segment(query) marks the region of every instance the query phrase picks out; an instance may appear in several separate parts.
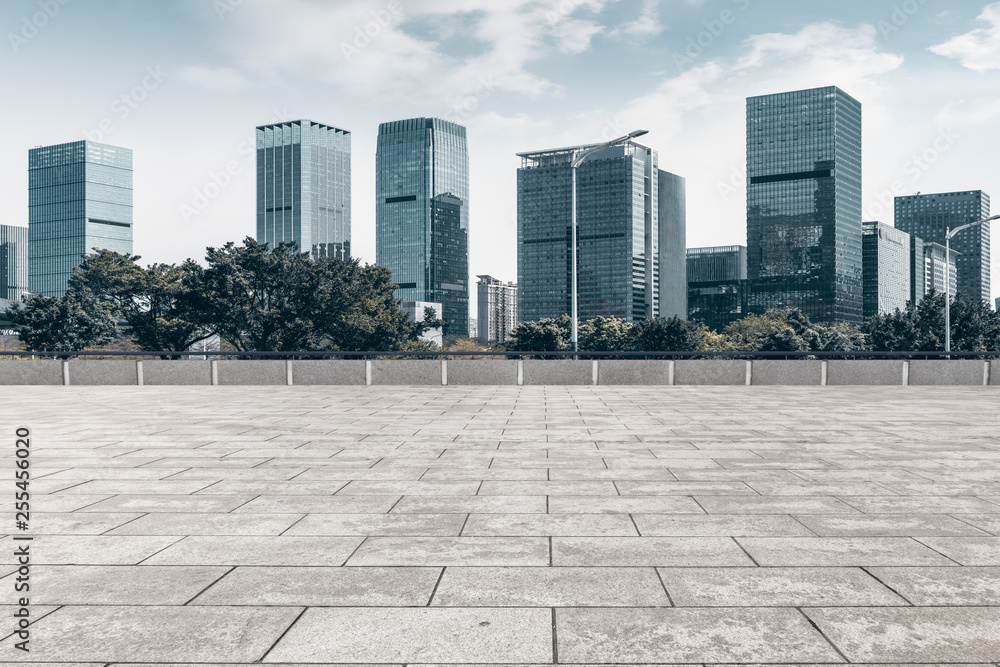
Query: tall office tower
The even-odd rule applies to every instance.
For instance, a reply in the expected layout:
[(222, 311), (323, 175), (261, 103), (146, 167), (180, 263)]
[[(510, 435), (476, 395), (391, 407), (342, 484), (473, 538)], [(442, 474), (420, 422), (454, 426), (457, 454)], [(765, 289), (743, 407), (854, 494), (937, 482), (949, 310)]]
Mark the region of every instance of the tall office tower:
[(665, 171), (659, 170), (658, 233), (659, 250), (658, 254), (659, 300), (658, 315), (662, 317), (676, 317), (686, 320), (688, 311), (688, 288), (686, 249), (686, 182), (684, 178)]
[(132, 150), (88, 141), (70, 143), (38, 148), (29, 150), (29, 288), (31, 292), (57, 297), (64, 294), (73, 271), (82, 261), (82, 255), (105, 249), (124, 254), (131, 254), (133, 249), (132, 171), (133, 155)]
[(1000, 312), (1000, 297), (998, 297), (995, 301), (995, 310), (998, 312)]
[(0, 225), (0, 310), (4, 309), (8, 304), (4, 302), (14, 302), (19, 301), (22, 295), (28, 292), (28, 246), (29, 228), (20, 226)]
[(922, 239), (914, 235), (910, 234), (910, 250), (909, 254), (910, 264), (910, 288), (909, 301), (915, 306), (921, 302), (925, 296), (927, 289), (926, 283), (925, 254), (925, 243)]
[(517, 324), (518, 304), (518, 296), (517, 285), (511, 282), (505, 283), (489, 275), (479, 275), (477, 287), (478, 293), (478, 312), (477, 325), (479, 329), (479, 339), (483, 344), (502, 343), (508, 339), (510, 333)]
[(720, 331), (730, 324), (746, 315), (747, 250), (745, 246), (723, 246), (719, 247), (692, 248), (687, 250), (688, 310), (688, 320), (704, 323), (712, 331)]
[(885, 315), (905, 308), (911, 292), (910, 235), (882, 222), (865, 222), (863, 226), (863, 309), (865, 318), (880, 314)]
[(812, 321), (859, 323), (862, 319), (862, 234), (861, 225), (862, 121), (861, 104), (837, 87), (830, 87), (754, 97), (747, 99), (748, 241), (749, 310), (757, 313), (792, 307), (801, 309)]
[(468, 232), (469, 228), (469, 169), (466, 128), (441, 119), (417, 118), (380, 124), (376, 158), (376, 263), (389, 269), (398, 288), (396, 295), (401, 301), (429, 301), (443, 304), (444, 335), (467, 336), (469, 312)]
[[(604, 316), (634, 321), (668, 315), (686, 316), (686, 266), (684, 260), (684, 179), (659, 170), (657, 152), (631, 141), (626, 145), (605, 149), (590, 156), (577, 170), (578, 312), (581, 320)], [(518, 154), (523, 163), (518, 173), (518, 320), (527, 322), (571, 313), (572, 275), (571, 161), (591, 145)], [(661, 287), (665, 271), (669, 271), (669, 294), (665, 295)], [(663, 250), (663, 242), (671, 243), (671, 248)], [(668, 266), (662, 266), (660, 258), (666, 258)], [(670, 304), (666, 313), (660, 303)]]
[[(990, 196), (979, 190), (937, 194), (904, 196), (895, 198), (895, 227), (930, 242), (944, 244), (946, 229), (988, 218), (990, 214)], [(958, 292), (970, 299), (981, 299), (989, 303), (991, 292), (990, 223), (962, 231), (952, 239), (951, 250), (961, 253), (957, 261), (958, 279)]]
[(924, 261), (925, 295), (930, 294), (932, 290), (938, 294), (943, 294), (946, 286), (945, 269), (946, 263), (948, 267), (948, 275), (947, 282), (949, 294), (953, 297), (960, 292), (957, 279), (958, 273), (958, 264), (961, 259), (961, 254), (952, 249), (950, 255), (950, 261), (946, 262), (947, 250), (945, 246), (935, 243), (924, 243)]
[(256, 127), (257, 179), (257, 240), (274, 246), (282, 242), (295, 242), (302, 253), (309, 253), (312, 258), (334, 257), (347, 260), (351, 258), (351, 135), (348, 131), (306, 120), (287, 122)]

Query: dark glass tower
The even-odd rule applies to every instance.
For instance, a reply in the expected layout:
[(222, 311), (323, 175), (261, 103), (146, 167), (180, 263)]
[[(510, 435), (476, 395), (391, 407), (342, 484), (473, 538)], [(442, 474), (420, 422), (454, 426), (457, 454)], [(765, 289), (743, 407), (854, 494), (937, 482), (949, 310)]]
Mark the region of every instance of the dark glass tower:
[[(897, 197), (895, 201), (895, 226), (930, 243), (945, 244), (946, 229), (988, 218), (990, 214), (990, 196), (982, 191), (959, 192)], [(968, 298), (985, 300), (988, 304), (991, 297), (991, 265), (990, 222), (961, 232), (952, 239), (951, 246), (953, 252), (961, 253), (956, 257), (957, 273), (957, 292)]]
[(325, 257), (350, 258), (351, 220), (351, 135), (347, 131), (305, 120), (259, 126), (256, 131), (257, 163), (257, 240), (274, 246), (282, 242), (294, 242), (314, 259)]
[(442, 303), (442, 317), (448, 324), (444, 335), (468, 336), (469, 298), (468, 232), (469, 228), (469, 169), (466, 128), (440, 119), (418, 118), (381, 124), (379, 131), (376, 159), (376, 263), (389, 269), (398, 288), (396, 295), (402, 301), (418, 301)]
[(736, 320), (746, 315), (747, 250), (745, 246), (722, 246), (687, 249), (688, 319), (703, 323), (712, 331), (720, 331)]
[(81, 263), (83, 256), (101, 248), (128, 255), (133, 251), (132, 150), (86, 141), (69, 143), (29, 150), (29, 290), (47, 296), (62, 296), (75, 267)]
[[(684, 244), (684, 179), (658, 169), (657, 152), (633, 142), (593, 154), (579, 167), (577, 187), (579, 319), (611, 316), (631, 321), (656, 317), (661, 314), (686, 316)], [(518, 320), (527, 322), (571, 313), (572, 273), (571, 163), (574, 156), (592, 145), (519, 154), (523, 162), (518, 174)], [(671, 273), (668, 313), (663, 313), (663, 260)], [(671, 247), (664, 251), (664, 238)]]
[(747, 98), (748, 248), (749, 309), (757, 313), (790, 307), (799, 308), (814, 321), (858, 323), (862, 320), (862, 254), (861, 201), (862, 112), (860, 103), (835, 86)]

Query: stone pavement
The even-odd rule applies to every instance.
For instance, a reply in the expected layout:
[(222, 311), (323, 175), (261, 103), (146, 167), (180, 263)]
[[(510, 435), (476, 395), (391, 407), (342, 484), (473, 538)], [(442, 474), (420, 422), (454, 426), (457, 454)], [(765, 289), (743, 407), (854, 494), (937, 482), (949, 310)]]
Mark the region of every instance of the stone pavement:
[[(1000, 388), (592, 387), (2, 387), (0, 393), (4, 467), (14, 470), (14, 428), (31, 428), (31, 652), (16, 651), (15, 618), (14, 516), (5, 512), (3, 582), (0, 662), (107, 663), (588, 664), (829, 664), (846, 663), (996, 664), (1000, 659)], [(14, 479), (1, 493), (12, 508)]]

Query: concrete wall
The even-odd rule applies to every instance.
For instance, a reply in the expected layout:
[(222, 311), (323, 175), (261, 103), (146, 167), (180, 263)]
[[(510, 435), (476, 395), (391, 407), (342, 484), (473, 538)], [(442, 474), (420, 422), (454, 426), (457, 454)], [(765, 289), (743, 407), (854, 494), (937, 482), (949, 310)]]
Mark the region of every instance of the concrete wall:
[(750, 362), (739, 360), (600, 360), (393, 360), (225, 360), (213, 361), (148, 359), (143, 361), (74, 359), (67, 362), (56, 360), (0, 360), (0, 385), (264, 385), (268, 386), (377, 385), (400, 386), (482, 385), (491, 386), (539, 385), (630, 385), (663, 386), (675, 385), (870, 386), (936, 385), (951, 386), (1000, 386), (1000, 361), (954, 360), (909, 361), (891, 360), (856, 361), (844, 360), (766, 360)]

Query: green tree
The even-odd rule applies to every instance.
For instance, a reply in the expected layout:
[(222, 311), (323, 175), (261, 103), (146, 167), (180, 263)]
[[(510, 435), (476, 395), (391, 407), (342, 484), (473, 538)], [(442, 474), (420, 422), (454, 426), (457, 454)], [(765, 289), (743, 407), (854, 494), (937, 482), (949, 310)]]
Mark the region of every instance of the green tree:
[[(932, 292), (915, 306), (911, 303), (904, 309), (899, 309), (891, 314), (877, 315), (865, 321), (864, 328), (871, 343), (872, 349), (880, 351), (944, 351), (944, 295)], [(952, 351), (1000, 351), (1000, 316), (980, 300), (969, 300), (957, 294), (951, 305), (951, 333)]]
[(580, 350), (599, 352), (622, 351), (634, 349), (634, 325), (624, 320), (613, 317), (599, 317), (580, 324), (578, 333)]
[(571, 318), (566, 314), (557, 319), (543, 319), (536, 321), (518, 323), (511, 331), (505, 347), (511, 351), (564, 351), (571, 350), (572, 343), (571, 328)]
[(706, 326), (702, 323), (679, 319), (677, 316), (669, 318), (660, 318), (639, 321), (633, 325), (632, 342), (632, 349), (639, 351), (694, 351), (701, 350), (708, 331)]
[(5, 313), (19, 333), (19, 338), (29, 351), (81, 351), (89, 347), (105, 344), (115, 339), (119, 332), (112, 308), (74, 291), (68, 291), (63, 297), (48, 297), (36, 294), (25, 296), (20, 304), (13, 304)]

